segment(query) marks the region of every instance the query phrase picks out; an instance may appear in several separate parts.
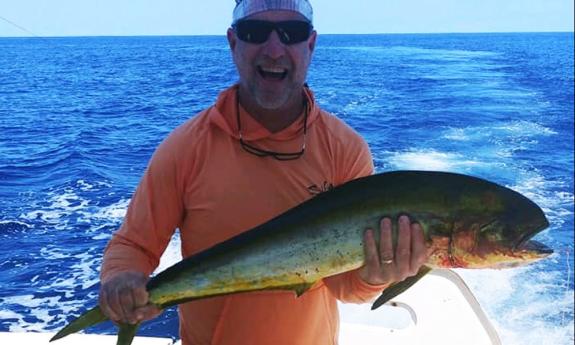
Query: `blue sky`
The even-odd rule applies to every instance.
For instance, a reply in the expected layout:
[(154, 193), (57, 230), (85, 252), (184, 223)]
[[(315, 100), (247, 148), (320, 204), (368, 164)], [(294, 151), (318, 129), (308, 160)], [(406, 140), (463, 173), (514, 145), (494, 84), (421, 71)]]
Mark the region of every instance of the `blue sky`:
[[(574, 7), (573, 0), (353, 0), (349, 1), (331, 0), (311, 0), (315, 13), (314, 24), (319, 33), (416, 33), (459, 32), (510, 32), (573, 31), (574, 21), (573, 17)], [(0, 36), (82, 36), (105, 35), (185, 35), (224, 34), (230, 22), (235, 0), (33, 0), (0, 0)]]

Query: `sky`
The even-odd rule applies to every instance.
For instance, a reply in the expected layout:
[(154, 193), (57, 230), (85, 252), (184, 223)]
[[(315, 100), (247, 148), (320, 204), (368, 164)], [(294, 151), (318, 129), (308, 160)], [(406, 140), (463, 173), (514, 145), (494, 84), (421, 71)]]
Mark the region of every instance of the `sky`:
[[(318, 33), (441, 33), (466, 32), (525, 32), (574, 31), (574, 0), (346, 0), (311, 0), (314, 11), (314, 25)], [(231, 14), (235, 4), (233, 0), (0, 0), (0, 37), (29, 36), (120, 36), (159, 35), (223, 35), (231, 22)]]

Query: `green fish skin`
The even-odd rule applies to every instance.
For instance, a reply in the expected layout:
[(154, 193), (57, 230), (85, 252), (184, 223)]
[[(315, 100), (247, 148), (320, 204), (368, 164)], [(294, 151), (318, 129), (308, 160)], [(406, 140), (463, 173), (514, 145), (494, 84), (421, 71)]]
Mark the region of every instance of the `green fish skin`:
[[(422, 171), (395, 171), (356, 179), (319, 195), (252, 229), (183, 260), (152, 278), (147, 285), (151, 303), (161, 308), (212, 296), (261, 290), (292, 290), (299, 296), (320, 279), (361, 267), (364, 262), (363, 233), (368, 228), (379, 229), (379, 220), (385, 216), (395, 219), (405, 213), (423, 226), (431, 257), (416, 277), (394, 285), (377, 300), (377, 307), (412, 285), (432, 268), (503, 268), (523, 265), (548, 256), (553, 251), (539, 243), (529, 239), (549, 225), (542, 210), (526, 197), (510, 189), (479, 178), (454, 173)], [(55, 340), (101, 321), (104, 317), (97, 306), (71, 323), (54, 336)], [(125, 325), (119, 345), (130, 345), (136, 327), (129, 328)]]

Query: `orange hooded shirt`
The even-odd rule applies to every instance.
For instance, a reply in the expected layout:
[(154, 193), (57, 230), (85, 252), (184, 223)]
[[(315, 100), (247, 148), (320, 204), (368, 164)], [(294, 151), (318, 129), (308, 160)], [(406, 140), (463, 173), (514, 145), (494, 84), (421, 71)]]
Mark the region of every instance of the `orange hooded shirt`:
[[(358, 134), (340, 120), (317, 107), (311, 90), (305, 89), (309, 110), (307, 122), (306, 152), (297, 160), (279, 161), (269, 157), (258, 157), (245, 151), (239, 143), (236, 109), (236, 85), (221, 93), (215, 105), (195, 116), (173, 131), (158, 147), (130, 203), (124, 222), (106, 248), (101, 275), (102, 281), (106, 281), (119, 272), (135, 270), (151, 275), (176, 228), (180, 229), (182, 257), (190, 256), (262, 223), (327, 189), (353, 179), (371, 174), (373, 170), (372, 159), (367, 145)], [(362, 303), (373, 299), (384, 287), (363, 283), (356, 270), (324, 279), (298, 298), (292, 291), (266, 291), (235, 294), (193, 301), (179, 306), (180, 335), (184, 345), (256, 345), (337, 344), (339, 321), (336, 299), (346, 302)], [(240, 108), (243, 139), (257, 147), (279, 152), (298, 152), (303, 144), (303, 116), (281, 132), (271, 133)]]

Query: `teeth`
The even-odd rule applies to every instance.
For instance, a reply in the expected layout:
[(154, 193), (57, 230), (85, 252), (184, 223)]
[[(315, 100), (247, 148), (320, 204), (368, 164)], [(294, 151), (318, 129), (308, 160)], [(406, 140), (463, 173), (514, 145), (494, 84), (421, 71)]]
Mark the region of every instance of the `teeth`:
[(286, 72), (286, 70), (282, 68), (276, 67), (261, 67), (261, 69), (263, 72), (270, 73), (282, 73)]

